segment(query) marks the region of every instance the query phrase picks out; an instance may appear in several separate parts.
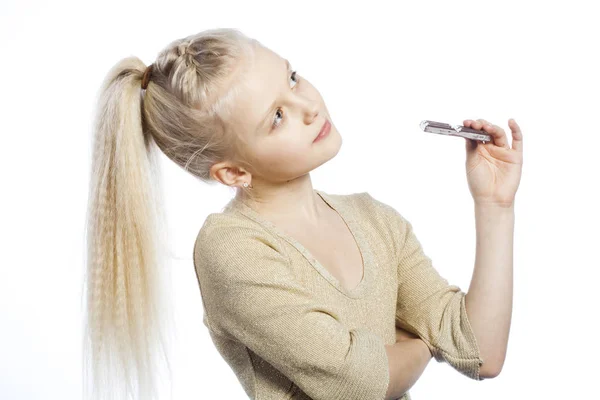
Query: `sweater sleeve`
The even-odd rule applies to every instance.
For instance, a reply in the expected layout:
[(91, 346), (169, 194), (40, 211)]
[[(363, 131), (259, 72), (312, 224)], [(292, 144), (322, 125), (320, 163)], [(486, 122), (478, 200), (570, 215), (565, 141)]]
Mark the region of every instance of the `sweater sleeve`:
[(364, 328), (349, 329), (341, 323), (334, 309), (316, 298), (311, 292), (296, 281), (289, 268), (289, 259), (277, 238), (260, 227), (247, 225), (229, 226), (215, 224), (198, 236), (194, 252), (194, 261), (200, 284), (209, 329), (238, 341), (280, 371), (312, 398), (316, 400), (334, 399), (377, 400), (384, 399), (389, 381), (389, 370), (387, 354), (381, 337)]
[(432, 261), (424, 252), (423, 248), (414, 231), (411, 223), (392, 207), (371, 197), (390, 224), (394, 244), (398, 283), (398, 289), (395, 322), (397, 326), (418, 335), (427, 345), (437, 362), (445, 362), (462, 374), (474, 380), (484, 380), (479, 374), (483, 362), (478, 345), (467, 315), (465, 304), (466, 294), (458, 286), (450, 284), (437, 271), (432, 265)]

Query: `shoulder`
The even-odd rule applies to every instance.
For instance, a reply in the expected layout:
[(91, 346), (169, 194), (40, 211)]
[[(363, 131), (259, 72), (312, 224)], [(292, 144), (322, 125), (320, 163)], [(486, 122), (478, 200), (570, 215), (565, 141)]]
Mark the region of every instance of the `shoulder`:
[(407, 222), (403, 215), (395, 208), (389, 204), (375, 197), (368, 192), (364, 191), (350, 194), (327, 194), (334, 199), (343, 204), (350, 213), (357, 219), (374, 219), (389, 223), (402, 224)]
[(209, 213), (199, 231), (194, 244), (194, 262), (198, 268), (202, 265), (226, 263), (230, 264), (240, 262), (240, 265), (249, 264), (268, 258), (286, 262), (287, 260), (286, 252), (280, 240), (257, 222), (237, 212)]
[(358, 217), (361, 212), (375, 210), (376, 202), (368, 192), (358, 192), (346, 194), (333, 194), (321, 191), (318, 192), (325, 195), (326, 199), (331, 200), (336, 205), (342, 207), (354, 217)]
[(386, 218), (391, 218), (395, 220), (403, 220), (402, 214), (395, 208), (391, 205), (373, 196), (369, 192), (364, 192), (364, 201), (370, 205), (375, 212), (382, 216)]
[(236, 243), (243, 242), (247, 244), (252, 241), (256, 241), (265, 242), (270, 244), (279, 241), (271, 233), (260, 224), (253, 220), (238, 212), (224, 212), (220, 213), (212, 213), (208, 215), (198, 233), (195, 245), (207, 247), (219, 246), (225, 244), (228, 246), (236, 246)]
[(381, 240), (393, 242), (393, 246), (398, 246), (406, 240), (407, 236), (412, 229), (412, 225), (401, 212), (390, 204), (372, 195), (368, 192), (363, 192), (350, 195), (346, 200), (354, 219), (358, 221), (364, 226), (370, 226)]

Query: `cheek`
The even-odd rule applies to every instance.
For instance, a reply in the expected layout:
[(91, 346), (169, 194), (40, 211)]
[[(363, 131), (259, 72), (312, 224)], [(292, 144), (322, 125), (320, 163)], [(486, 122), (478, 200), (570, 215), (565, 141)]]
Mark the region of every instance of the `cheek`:
[(262, 170), (271, 172), (278, 172), (285, 176), (289, 172), (294, 172), (303, 170), (310, 158), (311, 144), (309, 139), (308, 143), (304, 142), (285, 142), (273, 143), (266, 147), (261, 148), (257, 153), (257, 159)]

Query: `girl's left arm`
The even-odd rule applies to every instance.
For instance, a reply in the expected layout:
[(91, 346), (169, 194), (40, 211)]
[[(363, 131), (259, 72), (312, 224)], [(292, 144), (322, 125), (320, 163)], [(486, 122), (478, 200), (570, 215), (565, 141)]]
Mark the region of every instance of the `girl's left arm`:
[(465, 297), (465, 307), (484, 362), (481, 374), (494, 377), (500, 373), (505, 360), (512, 312), (513, 284), (513, 243), (514, 207), (502, 207), (481, 205), (475, 204), (476, 231), (476, 250), (475, 265), (469, 289)]
[(465, 300), (465, 305), (470, 323), (480, 349), (481, 356), (486, 361), (482, 367), (486, 375), (497, 376), (500, 372), (505, 360), (512, 313), (513, 285), (513, 260), (514, 200), (520, 182), (523, 160), (523, 136), (519, 126), (513, 118), (508, 121), (512, 136), (512, 149), (503, 129), (482, 119), (464, 121), (464, 126), (484, 130), (491, 134), (493, 141), (484, 144), (466, 139), (466, 168), (468, 184), (475, 203), (476, 237), (476, 251), (474, 272)]

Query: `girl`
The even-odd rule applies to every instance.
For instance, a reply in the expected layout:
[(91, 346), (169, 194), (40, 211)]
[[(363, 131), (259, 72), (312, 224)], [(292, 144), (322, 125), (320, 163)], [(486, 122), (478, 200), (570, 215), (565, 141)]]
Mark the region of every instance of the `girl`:
[(477, 381), (499, 374), (506, 350), (512, 295), (512, 239), (513, 207), (522, 161), (522, 135), (514, 120), (508, 121), (513, 134), (513, 150), (508, 147), (503, 129), (480, 120), (465, 120), (464, 125), (492, 133), (494, 141), (484, 145), (466, 140), (468, 179), (478, 218), (478, 257), (469, 295), (437, 274), (409, 223), (398, 211), (365, 192), (346, 195), (329, 194), (312, 188), (310, 172), (338, 154), (342, 140), (317, 89), (295, 71), (285, 59), (235, 29), (212, 29), (170, 43), (147, 68), (137, 57), (126, 58), (113, 67), (102, 85), (96, 119), (87, 231), (88, 248), (86, 354), (92, 376), (94, 397), (106, 391), (118, 396), (151, 399), (156, 395), (155, 371), (164, 352), (166, 299), (161, 287), (161, 221), (160, 192), (154, 183), (156, 164), (152, 150), (157, 147), (174, 162), (204, 182), (218, 182), (238, 190), (221, 212), (208, 215), (196, 238), (193, 259), (204, 309), (204, 323), (218, 351), (231, 367), (250, 399), (410, 399), (409, 391), (432, 357)]

